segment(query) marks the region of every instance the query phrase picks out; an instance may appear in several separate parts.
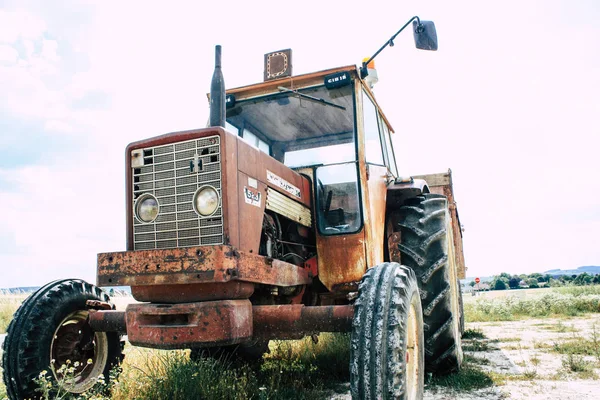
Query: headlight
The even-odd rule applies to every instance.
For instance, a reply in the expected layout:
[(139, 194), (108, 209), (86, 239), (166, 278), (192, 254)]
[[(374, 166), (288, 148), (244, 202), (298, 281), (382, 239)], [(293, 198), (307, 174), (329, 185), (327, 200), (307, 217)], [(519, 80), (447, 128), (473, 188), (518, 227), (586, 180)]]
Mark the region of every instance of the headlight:
[(144, 194), (137, 200), (135, 208), (135, 213), (137, 218), (142, 222), (149, 223), (154, 221), (158, 215), (159, 211), (159, 207), (157, 199), (153, 195), (149, 194)]
[(219, 194), (213, 187), (209, 186), (204, 186), (199, 189), (196, 193), (193, 200), (194, 207), (196, 212), (202, 216), (209, 216), (213, 214), (217, 209), (219, 205)]

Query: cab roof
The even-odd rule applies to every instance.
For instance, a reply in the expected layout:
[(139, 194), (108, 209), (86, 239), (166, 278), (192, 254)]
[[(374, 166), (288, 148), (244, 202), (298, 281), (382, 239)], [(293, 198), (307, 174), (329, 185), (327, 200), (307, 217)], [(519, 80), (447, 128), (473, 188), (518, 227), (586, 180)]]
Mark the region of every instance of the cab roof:
[(231, 94), (235, 95), (237, 101), (279, 92), (278, 87), (283, 87), (291, 89), (295, 89), (322, 84), (324, 76), (342, 72), (347, 72), (351, 74), (352, 78), (362, 83), (363, 88), (368, 92), (378, 108), (380, 114), (386, 123), (390, 131), (394, 132), (393, 128), (377, 102), (373, 93), (360, 77), (358, 69), (354, 64), (340, 67), (289, 77), (267, 81), (226, 90), (226, 94)]

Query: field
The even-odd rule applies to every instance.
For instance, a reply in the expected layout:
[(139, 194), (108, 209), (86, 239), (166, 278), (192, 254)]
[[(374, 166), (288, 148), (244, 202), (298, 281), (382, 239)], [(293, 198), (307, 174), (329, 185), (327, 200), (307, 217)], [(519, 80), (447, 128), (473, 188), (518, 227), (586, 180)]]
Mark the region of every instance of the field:
[[(595, 399), (600, 388), (600, 287), (584, 287), (490, 292), (475, 296), (465, 295), (467, 328), (463, 342), (465, 362), (462, 372), (444, 377), (427, 377), (425, 398), (429, 400), (468, 399)], [(263, 363), (246, 364), (231, 359), (191, 361), (186, 351), (157, 351), (126, 346), (121, 378), (111, 383), (112, 399), (186, 399), (190, 398), (219, 399), (349, 399), (348, 386), (349, 341), (347, 335), (322, 334), (316, 344), (309, 339), (291, 342), (271, 342), (271, 354), (264, 357)], [(10, 316), (22, 298), (4, 298), (0, 299), (0, 327)], [(99, 391), (86, 398), (104, 399)], [(0, 399), (5, 396), (5, 388), (0, 383)]]

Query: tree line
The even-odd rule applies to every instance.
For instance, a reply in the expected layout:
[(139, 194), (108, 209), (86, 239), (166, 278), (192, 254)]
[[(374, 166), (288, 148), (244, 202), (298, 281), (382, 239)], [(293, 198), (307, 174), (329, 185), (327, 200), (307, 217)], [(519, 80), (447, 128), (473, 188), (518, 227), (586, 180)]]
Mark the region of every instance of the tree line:
[[(582, 286), (594, 284), (600, 284), (600, 274), (593, 275), (585, 272), (575, 275), (561, 275), (555, 276), (548, 274), (535, 273), (529, 274), (512, 275), (507, 273), (501, 273), (500, 275), (494, 276), (492, 280), (489, 284), (491, 290), (498, 290), (517, 289), (527, 287), (531, 288), (548, 287), (557, 287), (569, 285)], [(469, 285), (476, 286), (473, 280)]]

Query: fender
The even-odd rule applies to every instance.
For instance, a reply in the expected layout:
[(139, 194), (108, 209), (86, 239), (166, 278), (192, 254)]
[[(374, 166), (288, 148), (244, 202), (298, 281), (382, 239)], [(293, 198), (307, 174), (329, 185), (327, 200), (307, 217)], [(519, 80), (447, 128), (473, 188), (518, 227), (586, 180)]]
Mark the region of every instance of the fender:
[(387, 212), (397, 209), (407, 200), (424, 193), (431, 193), (427, 183), (424, 179), (415, 179), (411, 177), (407, 178), (396, 178), (395, 180), (391, 181), (387, 188)]

